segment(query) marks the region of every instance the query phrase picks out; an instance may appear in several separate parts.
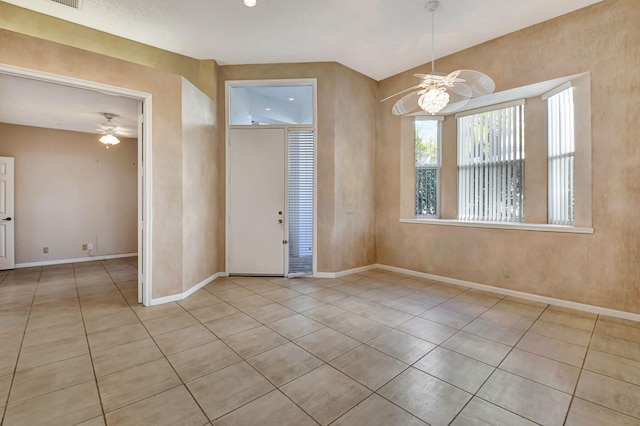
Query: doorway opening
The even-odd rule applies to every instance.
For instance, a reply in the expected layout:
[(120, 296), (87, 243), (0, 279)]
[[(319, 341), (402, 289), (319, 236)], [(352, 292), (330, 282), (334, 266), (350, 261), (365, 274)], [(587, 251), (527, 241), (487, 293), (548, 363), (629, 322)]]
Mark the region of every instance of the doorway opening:
[(317, 270), (316, 254), (316, 144), (317, 124), (315, 79), (297, 79), (293, 80), (226, 81), (227, 208), (226, 245), (226, 272), (230, 275), (261, 275), (290, 277), (315, 274)]
[(81, 89), (121, 98), (126, 98), (137, 103), (138, 107), (137, 115), (134, 119), (134, 124), (137, 128), (137, 221), (138, 287), (138, 302), (150, 306), (152, 302), (151, 249), (151, 207), (152, 203), (151, 166), (152, 139), (151, 134), (152, 100), (151, 94), (109, 85), (13, 66), (5, 64), (0, 64), (0, 74), (10, 76), (33, 80), (37, 82), (50, 83), (58, 87), (66, 87), (74, 89)]

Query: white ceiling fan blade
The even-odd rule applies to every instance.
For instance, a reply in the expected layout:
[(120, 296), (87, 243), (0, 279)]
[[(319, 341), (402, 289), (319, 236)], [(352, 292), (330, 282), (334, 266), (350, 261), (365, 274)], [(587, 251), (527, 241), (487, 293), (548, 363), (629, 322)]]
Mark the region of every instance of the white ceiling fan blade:
[(449, 96), (449, 102), (443, 109), (438, 112), (439, 115), (446, 115), (457, 111), (461, 109), (468, 103), (472, 96), (472, 89), (464, 83), (455, 83), (453, 87), (447, 89)]
[(460, 99), (456, 101), (452, 102), (450, 102), (441, 110), (436, 114), (440, 115), (445, 115), (453, 113), (458, 111), (464, 107), (470, 100), (471, 99), (468, 98), (464, 99)]
[(417, 89), (422, 87), (422, 85), (420, 84), (414, 86), (401, 91), (387, 97), (381, 100), (380, 102), (383, 102), (389, 99), (406, 92)]
[(489, 94), (495, 92), (495, 83), (490, 77), (485, 74), (478, 71), (470, 70), (460, 70), (457, 78), (464, 80), (466, 85), (470, 87), (472, 92), (472, 97), (477, 97)]
[(417, 92), (413, 92), (405, 96), (399, 100), (394, 105), (391, 112), (395, 115), (404, 115), (414, 111), (418, 108), (418, 100), (419, 96)]
[(465, 83), (455, 83), (452, 87), (448, 87), (447, 90), (450, 94), (450, 101), (453, 101), (453, 96), (457, 96), (468, 99), (473, 97), (473, 92), (471, 88)]
[(134, 130), (125, 128), (117, 128), (115, 131), (115, 133), (123, 135), (130, 135), (134, 134)]

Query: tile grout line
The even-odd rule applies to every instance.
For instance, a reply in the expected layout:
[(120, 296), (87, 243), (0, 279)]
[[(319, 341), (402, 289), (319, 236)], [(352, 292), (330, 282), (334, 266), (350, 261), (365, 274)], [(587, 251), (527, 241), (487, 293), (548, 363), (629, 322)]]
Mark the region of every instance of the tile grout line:
[[(282, 392), (281, 388), (303, 376), (312, 372), (313, 371), (326, 365), (331, 368), (335, 369), (350, 379), (361, 385), (363, 384), (348, 374), (341, 371), (332, 366), (330, 362), (355, 350), (365, 345), (370, 348), (372, 347), (366, 343), (387, 332), (386, 331), (378, 335), (373, 337), (365, 342), (362, 342), (357, 339), (353, 339), (359, 343), (356, 347), (351, 349), (346, 352), (335, 357), (328, 361), (320, 360), (322, 361), (321, 365), (312, 369), (297, 377), (290, 380), (281, 386), (277, 386), (270, 381), (255, 368), (248, 360), (250, 357), (246, 359), (227, 344), (224, 340), (220, 338), (211, 330), (204, 326), (208, 331), (225, 345), (229, 350), (238, 355), (241, 360), (223, 368), (216, 370), (219, 371), (237, 364), (241, 362), (244, 362), (250, 366), (262, 377), (274, 387), (274, 389), (262, 395), (242, 404), (242, 405), (222, 415), (215, 420), (217, 420), (240, 409), (253, 402), (276, 390), (287, 398), (291, 402), (303, 412), (310, 416), (313, 420), (318, 422), (301, 407), (288, 397), (288, 395)], [(519, 343), (531, 330), (534, 325), (540, 321), (543, 314), (550, 310), (550, 305), (547, 305), (537, 316), (520, 337), (511, 347), (496, 367), (491, 366), (493, 370), (480, 386), (476, 392), (472, 394), (471, 398), (465, 403), (452, 420), (455, 420), (475, 397), (481, 400), (514, 414), (521, 418), (526, 418), (512, 411), (477, 396), (478, 392), (495, 373), (496, 370), (499, 370), (504, 361), (514, 350)], [(154, 342), (154, 343), (164, 358), (169, 364), (179, 379), (182, 384), (187, 390), (193, 399), (204, 414), (207, 419), (208, 417), (198, 401), (191, 393), (185, 382), (182, 379), (173, 366), (168, 360), (168, 355), (163, 352), (159, 347), (156, 338), (158, 336), (153, 336), (149, 333), (144, 322), (138, 316), (137, 312), (134, 310), (130, 300), (124, 296), (123, 290), (113, 277), (111, 273), (107, 268), (103, 262), (101, 262), (101, 266), (106, 270), (112, 283), (115, 284), (116, 288), (127, 304), (128, 309), (132, 311), (140, 323), (147, 332)], [(406, 371), (411, 368), (418, 368), (414, 366), (417, 363), (435, 349), (439, 347), (462, 330), (463, 327), (457, 330), (450, 336), (439, 344), (434, 346), (432, 349), (411, 364), (408, 364), (401, 360), (398, 360), (408, 365), (404, 369), (376, 390), (366, 389), (371, 392), (365, 398), (348, 409), (338, 417), (331, 421), (332, 424), (353, 410), (374, 394), (388, 401), (388, 400), (381, 395), (376, 393), (381, 389)], [(44, 268), (40, 268), (40, 274), (34, 292), (31, 297), (31, 304), (29, 308), (29, 314), (27, 315), (27, 319), (20, 344), (20, 349), (18, 353), (10, 387), (11, 388), (16, 375), (18, 362), (20, 358), (23, 343), (26, 336), (26, 332), (31, 316), (34, 311), (34, 303), (38, 293), (38, 289), (42, 283), (42, 279), (46, 271)], [(586, 357), (591, 346), (597, 324), (601, 316), (597, 316), (591, 331), (584, 358), (582, 360), (582, 364), (579, 370), (579, 373), (571, 395), (571, 399), (564, 417), (564, 421), (566, 422), (575, 398), (579, 381), (583, 371), (584, 371), (584, 366), (586, 362)], [(316, 299), (312, 294), (315, 292), (322, 291), (326, 289), (334, 290), (335, 286), (324, 286), (318, 283), (312, 282), (310, 283), (320, 286), (316, 291), (300, 295), (310, 297), (316, 300), (320, 300), (327, 306), (332, 306), (341, 309), (350, 314), (364, 318), (377, 324), (380, 324), (386, 327), (389, 327), (388, 331), (393, 330), (400, 331), (396, 329), (406, 322), (404, 322), (393, 327), (388, 326), (377, 321), (334, 304), (333, 302), (326, 302), (320, 299)], [(78, 300), (80, 301), (80, 310), (83, 321), (83, 325), (85, 333), (85, 337), (88, 345), (88, 336), (86, 328), (85, 319), (82, 301), (79, 290), (77, 273), (75, 264), (72, 265)], [(269, 325), (260, 321), (253, 317), (242, 309), (236, 308), (240, 312), (257, 321), (259, 325), (255, 327), (235, 333), (232, 336), (248, 331), (254, 328), (262, 326), (280, 335), (277, 331), (272, 329)], [(315, 357), (312, 353), (301, 347), (296, 343), (285, 336), (281, 336), (288, 342), (273, 348), (268, 349), (251, 356), (253, 357), (278, 348), (289, 343), (293, 343), (297, 347), (301, 349)], [(439, 306), (464, 294), (473, 289), (467, 289), (459, 293), (455, 296), (451, 297), (424, 311), (421, 315), (429, 310)], [(364, 301), (370, 302), (374, 304), (383, 306), (403, 313), (404, 311), (391, 307), (354, 295), (348, 293), (344, 293), (348, 297), (356, 297)], [(486, 309), (481, 313), (475, 316), (472, 322), (479, 318), (485, 313), (493, 308), (502, 301), (507, 299), (503, 297)], [(94, 364), (93, 363), (93, 356), (90, 345), (89, 348), (89, 354), (91, 359), (93, 371), (93, 380), (95, 380), (96, 386), (98, 386), (98, 382)], [(190, 310), (178, 303), (176, 304), (181, 307), (182, 311), (187, 311), (191, 317), (193, 317), (199, 325), (203, 326), (205, 324), (193, 316)], [(334, 328), (335, 326), (329, 325), (319, 322), (324, 328), (329, 328), (329, 329), (342, 334), (350, 338), (352, 337)], [(262, 294), (248, 288), (243, 285), (230, 281), (234, 284), (250, 292), (254, 295), (259, 295), (263, 297)], [(420, 371), (438, 380), (442, 380), (446, 384), (453, 386), (464, 391), (464, 389), (436, 377), (425, 371), (418, 369)], [(120, 409), (151, 398), (159, 394), (158, 392), (157, 394), (149, 396), (141, 400), (130, 403), (118, 408), (118, 410)], [(314, 321), (317, 321), (303, 313), (315, 308), (311, 308), (301, 312), (293, 310), (295, 313), (292, 315), (301, 315)], [(106, 414), (102, 405), (101, 395), (98, 388), (98, 396), (100, 400), (102, 412), (102, 418), (106, 420)], [(546, 386), (552, 389), (554, 388), (525, 377), (516, 374), (516, 376), (522, 377), (527, 380), (531, 380), (533, 383), (537, 383), (543, 386)], [(393, 405), (399, 408), (404, 412), (408, 412), (411, 416), (416, 417), (404, 408), (390, 401), (389, 402)], [(411, 313), (404, 312), (412, 317), (406, 321), (411, 321), (416, 318), (423, 318), (418, 315), (414, 315)], [(271, 303), (286, 307), (286, 306), (277, 301), (272, 300), (267, 297)], [(7, 399), (7, 403), (3, 412), (3, 418), (6, 414), (8, 405), (9, 395), (8, 393)], [(5, 281), (8, 275), (5, 274), (0, 281), (0, 285)], [(344, 281), (343, 284), (349, 284), (358, 281)], [(542, 358), (554, 360), (545, 356), (534, 354)], [(383, 286), (379, 286), (366, 291), (373, 291)], [(409, 333), (407, 334), (421, 340), (425, 340)], [(288, 287), (277, 284), (282, 289), (288, 289)], [(221, 299), (221, 303), (229, 304), (229, 302)], [(607, 408), (618, 413), (621, 413), (619, 411), (606, 407)], [(368, 280), (373, 278), (366, 277), (361, 280)], [(384, 354), (394, 359), (398, 359), (390, 355)], [(167, 389), (169, 390), (178, 388), (178, 386)], [(442, 324), (435, 321), (435, 323), (446, 326), (446, 324)], [(453, 352), (459, 353), (450, 349), (444, 348)], [(182, 331), (185, 327), (177, 329)], [(549, 337), (552, 341), (557, 339)], [(395, 284), (395, 282), (389, 282), (389, 284)], [(499, 322), (495, 323), (499, 325), (503, 325)], [(459, 355), (467, 357), (467, 355), (461, 354)], [(378, 351), (375, 347), (371, 349)], [(164, 315), (161, 315), (157, 318), (161, 318)], [(339, 289), (334, 291), (337, 291), (342, 293)], [(305, 334), (308, 335), (314, 332), (312, 332)], [(487, 340), (494, 341), (491, 338)], [(210, 294), (216, 295), (211, 293), (205, 289)], [(208, 305), (209, 306), (213, 306), (216, 304)], [(271, 321), (272, 323), (279, 320)], [(201, 345), (197, 345), (196, 347), (203, 346)], [(425, 288), (429, 288), (432, 284)], [(216, 373), (214, 372), (208, 373), (210, 374)], [(561, 361), (556, 361), (564, 364)], [(201, 377), (207, 376), (206, 375), (200, 376)], [(593, 404), (600, 406), (600, 404)], [(224, 338), (230, 337), (229, 335)], [(564, 341), (563, 339), (558, 341)], [(529, 353), (531, 352), (525, 351), (525, 352)], [(285, 317), (284, 319), (289, 317)], [(342, 321), (348, 320), (346, 319)], [(303, 337), (301, 336), (297, 338)], [(166, 390), (162, 392), (168, 391)]]
[[(105, 412), (102, 400), (102, 396), (100, 392), (100, 388), (97, 375), (95, 369), (91, 347), (88, 340), (88, 334), (86, 330), (86, 326), (84, 320), (84, 315), (82, 315), (83, 320), (83, 324), (85, 327), (85, 335), (87, 339), (87, 343), (91, 360), (95, 381), (98, 393), (98, 397), (101, 405), (102, 417), (106, 423), (106, 412)], [(138, 320), (140, 324), (144, 327), (142, 322), (137, 316), (133, 310), (129, 302), (118, 285), (118, 284), (111, 273), (105, 265), (105, 261), (97, 261), (107, 274), (111, 282), (115, 287), (120, 295), (127, 304), (127, 308), (131, 310)], [(126, 404), (118, 409), (131, 405), (140, 401), (135, 401), (130, 404)], [(75, 272), (75, 264), (72, 264), (74, 271), (74, 278), (76, 277)], [(82, 303), (80, 300), (80, 305), (81, 313), (83, 313), (82, 307)], [(136, 365), (137, 366), (143, 365), (148, 363), (148, 362)], [(124, 370), (119, 370), (117, 371), (110, 374), (113, 374)], [(76, 288), (77, 286), (77, 278), (76, 280)], [(78, 290), (78, 298), (80, 293)], [(155, 396), (154, 394), (148, 398)], [(110, 330), (108, 328), (104, 330)], [(152, 337), (150, 334), (149, 332), (149, 336)]]
[[(548, 304), (547, 306), (541, 313), (540, 312), (536, 318), (527, 329), (523, 334), (518, 341), (520, 341), (524, 336), (531, 328), (540, 318), (540, 317), (544, 311), (548, 308)], [(513, 345), (511, 345), (511, 349), (509, 352), (510, 353), (514, 349), (518, 342), (517, 342)], [(349, 311), (347, 308), (346, 311), (354, 314), (355, 315), (356, 315), (363, 316), (357, 313), (353, 313), (353, 311)], [(337, 306), (332, 303), (326, 302), (323, 301), (323, 302), (329, 304), (327, 305), (335, 306)], [(313, 297), (311, 294), (314, 292), (312, 292), (308, 294), (305, 294), (306, 296)], [(490, 307), (487, 308), (484, 312), (491, 309), (495, 304)], [(298, 314), (301, 314), (305, 316), (304, 313), (305, 311), (301, 312), (296, 313)], [(504, 300), (506, 298), (503, 298), (496, 302), (496, 304), (500, 302), (500, 300)], [(479, 317), (483, 314), (481, 313), (474, 318), (477, 318)], [(334, 330), (336, 330), (331, 326), (330, 325), (326, 327), (328, 327)], [(260, 323), (264, 326), (268, 327), (268, 325), (263, 323)], [(272, 302), (277, 303), (279, 304), (280, 303), (276, 301), (272, 301)], [(498, 370), (498, 367), (494, 367), (494, 372), (497, 368)], [(523, 417), (515, 413), (513, 414), (520, 416), (518, 417)], [(354, 379), (349, 376), (347, 373), (347, 377), (349, 377), (352, 379)], [(362, 346), (362, 341), (361, 343), (358, 347)], [(352, 296), (354, 296), (349, 294), (347, 297)], [(349, 409), (348, 411), (343, 414), (343, 415), (350, 411)], [(505, 359), (507, 355), (508, 356), (508, 352), (505, 356)], [(245, 312), (241, 310), (241, 312), (245, 313), (247, 312)], [(442, 301), (441, 304), (446, 302)], [(351, 350), (355, 350), (357, 348), (355, 348)], [(339, 307), (339, 308), (344, 309), (344, 308)], [(378, 322), (374, 320), (372, 320), (375, 322)], [(325, 325), (321, 323), (324, 327)], [(328, 364), (326, 361), (325, 364)], [(355, 405), (357, 406), (359, 403)], [(307, 311), (310, 310), (309, 308)], [(411, 315), (414, 317), (416, 316)], [(339, 330), (336, 331), (340, 332)], [(405, 370), (402, 371), (406, 371), (406, 368)], [(248, 314), (247, 314), (247, 315), (251, 316)], [(289, 340), (288, 337), (287, 340)], [(403, 408), (401, 407), (400, 407), (401, 409)], [(255, 293), (258, 294), (260, 293)], [(454, 297), (450, 298), (451, 299)], [(390, 327), (393, 328), (395, 327)], [(458, 331), (460, 330), (459, 328)], [(318, 291), (320, 291), (319, 289)], [(313, 309), (312, 307), (311, 309)], [(310, 318), (309, 316), (308, 318)], [(365, 316), (364, 318), (366, 318)], [(312, 317), (311, 319), (313, 319)], [(368, 317), (367, 319), (369, 319)], [(446, 381), (445, 383), (447, 383)]]
[[(597, 325), (601, 318), (601, 314), (598, 314), (594, 322), (593, 328), (591, 332), (589, 341), (582, 364), (571, 398), (569, 406), (567, 410), (567, 414), (565, 417), (565, 422), (572, 405), (575, 399), (578, 398), (576, 395), (577, 390), (583, 371), (585, 371), (584, 365), (586, 364), (586, 359), (591, 348), (591, 343), (593, 336), (596, 332), (595, 330)], [(604, 408), (631, 418), (637, 419), (639, 418), (619, 411), (610, 407), (604, 406), (596, 402), (585, 400), (590, 403)], [(591, 373), (599, 374), (606, 377), (636, 386), (638, 386), (637, 384), (613, 377), (609, 376), (609, 375), (596, 372)], [(630, 358), (622, 357), (621, 358), (629, 359)], [(610, 353), (604, 352), (602, 352), (608, 354)], [(614, 353), (609, 355), (615, 355)], [(585, 370), (588, 371), (592, 370)]]
[[(228, 367), (239, 364), (241, 362), (243, 362), (250, 366), (252, 369), (274, 387), (274, 389), (247, 402), (220, 416), (216, 418), (211, 420), (211, 422), (218, 420), (223, 417), (234, 412), (255, 401), (274, 391), (278, 391), (283, 395), (306, 414), (315, 422), (319, 424), (319, 422), (305, 410), (288, 397), (289, 396), (280, 389), (281, 387), (277, 386), (259, 371), (246, 359), (242, 356), (219, 337), (216, 335), (220, 341), (224, 344), (240, 358), (240, 361), (207, 374), (199, 377), (205, 377), (206, 375), (213, 374), (218, 371), (220, 371)], [(295, 343), (284, 336), (280, 335), (277, 331), (273, 330), (265, 324), (252, 317), (244, 311), (234, 306), (234, 307), (244, 314), (252, 318), (268, 329), (278, 334), (284, 338), (290, 343), (295, 344)], [(265, 353), (271, 350), (276, 349), (287, 344), (288, 343), (283, 344), (278, 346), (259, 353), (254, 355), (255, 356)], [(303, 374), (307, 374), (327, 364), (327, 363), (322, 360), (323, 364)], [(259, 327), (253, 327), (253, 328), (236, 333), (225, 337), (230, 337)], [(260, 294), (248, 289), (244, 286), (240, 286), (243, 288), (254, 293), (254, 295), (260, 295)], [(297, 377), (282, 385), (283, 386), (302, 376), (302, 375)], [(229, 304), (227, 300), (223, 303)], [(209, 330), (209, 331), (215, 335), (213, 331)], [(273, 303), (277, 303), (281, 306), (277, 301)], [(300, 348), (307, 352), (304, 348)], [(203, 325), (205, 323), (199, 322)], [(316, 355), (310, 354), (314, 357)], [(279, 286), (283, 289), (284, 287)], [(271, 299), (266, 298), (270, 301)], [(215, 294), (211, 293), (212, 294), (215, 296)], [(245, 296), (250, 297), (251, 296)]]
[[(257, 400), (274, 391), (274, 390), (279, 392), (283, 395), (306, 414), (314, 421), (319, 424), (319, 422), (305, 410), (297, 404), (285, 393), (279, 388), (282, 388), (273, 383), (265, 376), (259, 371), (246, 359), (242, 356), (225, 342), (224, 342), (222, 338), (218, 337), (213, 331), (209, 330), (212, 333), (224, 344), (239, 357), (241, 361), (239, 361), (226, 367), (222, 368), (208, 374), (212, 374), (223, 369), (242, 362), (246, 363), (248, 365), (257, 373), (275, 388), (265, 394), (253, 399), (230, 411), (220, 416), (215, 419), (209, 419), (213, 423), (214, 420), (218, 420), (223, 417), (242, 408), (243, 407)], [(257, 321), (263, 326), (272, 331), (280, 335), (277, 331), (273, 330), (266, 325), (256, 319), (252, 317), (250, 317)], [(276, 349), (287, 344), (287, 343), (284, 344), (259, 353), (253, 356), (257, 356), (270, 350)], [(327, 363), (322, 360), (323, 364), (305, 373), (306, 374), (310, 373), (310, 372), (327, 364)], [(238, 310), (246, 315), (251, 316), (240, 309), (233, 306)], [(285, 338), (289, 343), (296, 344), (284, 336), (281, 337)], [(283, 386), (298, 378), (302, 376), (302, 375), (291, 380), (283, 385)], [(245, 332), (241, 331), (230, 336), (239, 334)], [(257, 295), (261, 294), (254, 292), (248, 289), (246, 290), (251, 291)], [(196, 317), (195, 319), (199, 321)], [(205, 324), (199, 322), (203, 325)], [(258, 328), (257, 326), (253, 328)], [(250, 329), (244, 331), (252, 330)], [(230, 337), (229, 335), (225, 337)], [(306, 351), (303, 347), (302, 349)], [(200, 377), (207, 376), (205, 375)], [(228, 302), (224, 302), (228, 304)], [(310, 354), (314, 356), (316, 355)], [(276, 303), (278, 302), (273, 302)], [(186, 388), (186, 383), (185, 386)]]
[[(78, 299), (79, 307), (83, 324), (88, 352), (90, 358), (94, 380), (102, 414), (102, 419), (106, 422), (106, 414), (104, 408), (100, 387), (95, 369), (93, 357), (93, 353), (89, 342), (88, 333), (86, 327), (85, 316), (79, 290), (75, 264), (72, 264), (72, 266)], [(109, 275), (109, 276), (113, 283), (113, 278)], [(100, 261), (100, 263), (105, 270), (104, 266)]]
[[(531, 324), (514, 345), (512, 345), (510, 350), (509, 350), (498, 364), (497, 366), (493, 367), (493, 370), (482, 383), (478, 388), (475, 393), (472, 394), (472, 398), (470, 398), (452, 420), (452, 422), (459, 416), (473, 398), (478, 398), (491, 404), (514, 414), (521, 418), (537, 423), (533, 419), (529, 419), (518, 413), (512, 411), (506, 408), (496, 404), (481, 397), (478, 394), (484, 385), (486, 384), (499, 368), (500, 366), (513, 350), (516, 349), (517, 344), (523, 339), (526, 334), (540, 318), (547, 309), (549, 305), (547, 305), (538, 315), (535, 320)], [(501, 301), (507, 299), (504, 296)], [(481, 314), (475, 318), (479, 318), (482, 314)], [(459, 354), (459, 355), (467, 356), (463, 354)], [(500, 371), (505, 371), (504, 369)], [(536, 382), (532, 380), (535, 384)], [(454, 351), (452, 352), (459, 353)], [(462, 331), (462, 329), (459, 330)], [(530, 379), (524, 378), (530, 380)]]
[[(269, 383), (275, 388), (271, 391), (252, 400), (245, 403), (229, 412), (224, 414), (217, 418), (211, 421), (217, 420), (235, 411), (236, 411), (262, 397), (276, 390), (282, 394), (296, 406), (300, 409), (312, 419), (317, 423), (318, 423), (316, 419), (302, 407), (301, 407), (294, 401), (285, 393), (281, 389), (282, 387), (303, 376), (312, 372), (313, 371), (326, 365), (331, 368), (336, 368), (328, 364), (330, 363), (319, 358), (313, 354), (309, 352), (304, 348), (299, 346), (298, 344), (284, 336), (281, 336), (287, 340), (287, 342), (274, 348), (269, 349), (259, 353), (252, 356), (256, 356), (281, 347), (289, 343), (291, 343), (318, 359), (322, 362), (322, 364), (310, 370), (299, 376), (298, 376), (279, 386), (272, 382), (265, 376), (259, 371), (249, 362), (247, 358), (245, 358), (228, 345), (223, 339), (215, 336), (232, 351), (237, 354), (241, 360), (235, 363), (215, 371), (220, 371), (226, 368), (239, 363), (243, 362), (250, 366), (253, 370), (266, 380)], [(246, 330), (233, 334), (235, 335), (263, 326), (270, 330), (272, 330), (267, 325), (258, 320), (254, 318), (254, 320), (258, 321), (261, 325), (248, 330)], [(256, 295), (261, 295), (261, 294), (247, 288), (243, 286), (240, 286), (247, 290), (252, 292)], [(352, 380), (360, 384), (359, 382), (342, 372), (336, 369), (338, 371), (342, 374), (344, 374)], [(239, 308), (235, 308), (241, 312), (251, 317), (248, 313)], [(363, 343), (359, 342), (361, 344), (356, 347), (364, 345)], [(325, 328), (329, 328), (334, 329), (328, 326), (325, 326)], [(273, 302), (281, 306), (278, 302)], [(208, 373), (210, 374), (216, 373), (214, 372)], [(273, 330), (272, 331), (277, 333), (277, 331)], [(202, 377), (208, 375), (208, 374), (201, 376)], [(250, 297), (251, 295), (244, 297)], [(301, 312), (297, 314), (302, 314)], [(196, 317), (195, 319), (199, 321)], [(230, 337), (229, 335), (225, 337)], [(372, 390), (372, 395), (374, 392)], [(334, 359), (340, 356), (335, 357)], [(214, 335), (216, 334), (212, 332)], [(283, 288), (285, 287), (280, 287)], [(229, 302), (224, 302), (227, 303)], [(313, 309), (315, 308), (310, 308)], [(312, 333), (307, 333), (310, 334)]]
[[(4, 423), (9, 407), (9, 403), (15, 380), (15, 377), (17, 373), (17, 366), (20, 359), (21, 352), (29, 322), (33, 308), (33, 306), (39, 285), (42, 278), (43, 271), (43, 267), (40, 267), (37, 283), (33, 291), (31, 302), (27, 316), (27, 320), (25, 323), (20, 344), (13, 371), (8, 393), (7, 394), (6, 404), (3, 410), (2, 416), (0, 419), (0, 424)], [(3, 284), (9, 274), (8, 274), (3, 277)]]
[(567, 408), (563, 424), (565, 424), (568, 418), (571, 408), (576, 397), (577, 390), (584, 368), (591, 344), (591, 343), (600, 315), (598, 314), (595, 319), (589, 338), (589, 343), (588, 341), (587, 347), (578, 375), (575, 386), (574, 386), (570, 401)]
[[(190, 388), (187, 385), (168, 358), (168, 356), (160, 347), (154, 335), (150, 332), (145, 323), (138, 315), (127, 300), (127, 304), (149, 336), (152, 340), (164, 359), (170, 367), (180, 382), (182, 384), (149, 396), (140, 400), (134, 401), (113, 411), (116, 411), (126, 407), (154, 397), (160, 394), (182, 386), (188, 393), (200, 410), (205, 418), (211, 422), (206, 412), (197, 399), (192, 393)], [(198, 319), (193, 316), (190, 312), (177, 302), (174, 304), (186, 312), (199, 323), (202, 324)], [(216, 334), (209, 330), (214, 336), (220, 340)], [(145, 364), (143, 363), (133, 367), (136, 367)], [(157, 317), (158, 318), (162, 318), (162, 315)], [(162, 333), (161, 335), (167, 333)], [(151, 362), (156, 361), (152, 360)], [(167, 316), (172, 314), (168, 314)]]

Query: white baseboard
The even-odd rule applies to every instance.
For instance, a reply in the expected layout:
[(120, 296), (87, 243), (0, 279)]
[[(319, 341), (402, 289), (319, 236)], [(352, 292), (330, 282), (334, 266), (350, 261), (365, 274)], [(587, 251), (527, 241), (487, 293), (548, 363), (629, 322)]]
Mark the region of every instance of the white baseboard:
[(639, 314), (586, 304), (559, 299), (497, 287), (451, 278), (426, 273), (380, 264), (375, 264), (371, 269), (377, 268), (423, 278), (455, 285), (468, 287), (519, 298), (583, 311), (624, 319), (635, 321), (640, 321), (640, 314)]
[(24, 263), (16, 264), (15, 269), (34, 267), (46, 266), (62, 264), (71, 263), (78, 263), (122, 258), (130, 257), (134, 257), (138, 255), (137, 253), (126, 253), (124, 254), (103, 255), (97, 256), (93, 256), (81, 258), (65, 259), (45, 261)]
[(348, 275), (361, 272), (367, 271), (375, 268), (379, 265), (373, 264), (374, 265), (369, 265), (361, 267), (351, 269), (337, 272), (318, 272), (313, 275), (314, 278), (331, 278), (329, 279), (337, 278)]
[(203, 287), (217, 279), (217, 278), (227, 276), (226, 272), (219, 272), (202, 281), (184, 292), (178, 294), (152, 299), (150, 306), (160, 305), (161, 304), (179, 301), (183, 300)]
[(437, 275), (381, 264), (373, 264), (367, 266), (336, 272), (321, 272), (314, 274), (314, 278), (338, 278), (347, 275), (374, 269), (381, 269), (450, 284), (483, 290), (495, 293), (558, 306), (624, 319), (640, 322), (640, 314), (575, 302), (513, 290), (462, 280)]

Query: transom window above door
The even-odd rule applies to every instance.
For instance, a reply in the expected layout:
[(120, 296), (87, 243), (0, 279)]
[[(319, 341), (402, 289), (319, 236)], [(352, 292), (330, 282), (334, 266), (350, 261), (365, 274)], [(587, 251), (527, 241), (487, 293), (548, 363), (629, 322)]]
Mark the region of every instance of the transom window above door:
[(309, 85), (289, 85), (285, 86), (263, 85), (243, 86), (230, 86), (230, 125), (298, 125), (313, 124), (313, 87)]

